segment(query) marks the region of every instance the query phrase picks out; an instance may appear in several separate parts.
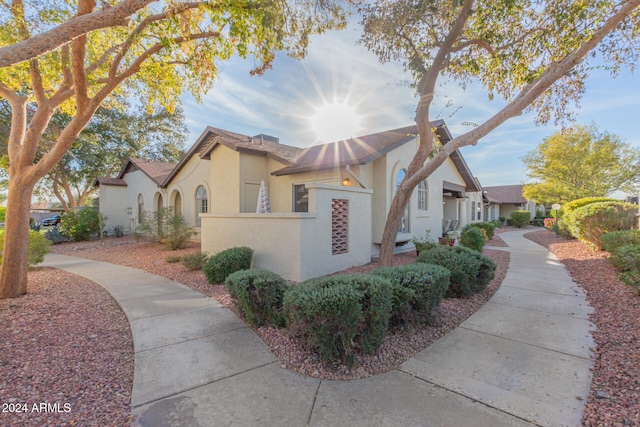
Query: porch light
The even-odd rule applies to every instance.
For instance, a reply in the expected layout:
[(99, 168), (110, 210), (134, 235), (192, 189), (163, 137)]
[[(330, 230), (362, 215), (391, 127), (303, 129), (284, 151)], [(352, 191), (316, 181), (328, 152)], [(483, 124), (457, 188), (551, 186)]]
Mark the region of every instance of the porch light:
[(343, 178), (342, 185), (345, 186), (350, 186), (350, 180), (349, 178), (345, 178), (344, 180)]

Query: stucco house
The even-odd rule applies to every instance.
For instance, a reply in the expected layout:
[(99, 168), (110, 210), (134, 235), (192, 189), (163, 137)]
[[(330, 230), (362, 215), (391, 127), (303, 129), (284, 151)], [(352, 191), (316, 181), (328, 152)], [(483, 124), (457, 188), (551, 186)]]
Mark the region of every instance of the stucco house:
[[(203, 132), (182, 160), (176, 165), (131, 159), (116, 178), (97, 178), (96, 183), (100, 190), (100, 208), (110, 225), (126, 224), (133, 230), (140, 212), (169, 205), (195, 227), (203, 250), (213, 253), (235, 246), (248, 246), (255, 250), (254, 267), (272, 270), (289, 280), (298, 281), (366, 263), (377, 257), (388, 210), (397, 187), (418, 147), (419, 141), (415, 125), (336, 142), (318, 145), (303, 149), (279, 143), (279, 139), (266, 135), (248, 136), (210, 127)], [(396, 239), (398, 251), (413, 249), (411, 241), (414, 236), (425, 236), (427, 229), (433, 239), (443, 234), (443, 225), (461, 227), (467, 223), (482, 220), (482, 189), (459, 152), (455, 153), (414, 191)], [(271, 213), (255, 213), (262, 181), (266, 187)], [(446, 144), (452, 137), (443, 121), (434, 123), (442, 143)]]
[(519, 210), (526, 210), (530, 212), (531, 220), (535, 217), (538, 207), (536, 203), (525, 199), (522, 193), (523, 189), (523, 185), (518, 185), (490, 186), (483, 187), (483, 196), (485, 204), (485, 218), (490, 221), (503, 217), (509, 219), (511, 212)]

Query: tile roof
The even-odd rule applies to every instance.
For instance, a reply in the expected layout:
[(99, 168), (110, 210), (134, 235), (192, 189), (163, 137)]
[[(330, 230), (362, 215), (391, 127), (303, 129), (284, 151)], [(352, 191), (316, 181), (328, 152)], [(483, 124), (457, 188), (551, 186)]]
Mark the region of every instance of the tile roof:
[(508, 204), (519, 204), (526, 203), (526, 199), (522, 195), (523, 185), (492, 186), (488, 187), (483, 187), (483, 196), (490, 202)]
[(117, 178), (101, 177), (97, 177), (94, 183), (94, 186), (98, 186), (101, 184), (117, 186), (127, 186), (127, 182), (122, 179)]
[(130, 158), (128, 163), (118, 177), (121, 179), (128, 170), (129, 172), (131, 164), (141, 170), (159, 186), (163, 183), (165, 179), (173, 170), (177, 164), (173, 163), (153, 161), (137, 158)]
[(380, 157), (391, 150), (414, 138), (417, 134), (417, 127), (413, 125), (341, 141), (318, 145), (309, 147), (300, 151), (298, 155), (292, 160), (293, 165), (284, 168), (274, 172), (275, 176), (285, 175), (340, 166), (362, 164), (368, 163)]

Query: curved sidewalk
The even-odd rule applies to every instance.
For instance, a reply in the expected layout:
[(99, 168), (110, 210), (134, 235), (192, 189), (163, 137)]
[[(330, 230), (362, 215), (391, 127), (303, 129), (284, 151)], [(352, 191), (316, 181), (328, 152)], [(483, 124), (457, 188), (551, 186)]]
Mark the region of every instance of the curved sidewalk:
[(555, 257), (540, 246), (522, 237), (526, 229), (499, 234), (509, 245), (511, 256), (510, 266), (502, 286), (488, 303), (454, 330), (395, 370), (368, 379), (340, 382), (311, 378), (283, 369), (258, 336), (232, 313), (211, 299), (185, 286), (161, 277), (128, 267), (56, 254), (47, 255), (45, 265), (82, 275), (106, 288), (122, 307), (131, 325), (135, 354), (134, 382), (132, 396), (132, 426), (344, 426), (579, 426), (590, 385), (593, 343), (588, 315), (591, 310), (582, 292)]

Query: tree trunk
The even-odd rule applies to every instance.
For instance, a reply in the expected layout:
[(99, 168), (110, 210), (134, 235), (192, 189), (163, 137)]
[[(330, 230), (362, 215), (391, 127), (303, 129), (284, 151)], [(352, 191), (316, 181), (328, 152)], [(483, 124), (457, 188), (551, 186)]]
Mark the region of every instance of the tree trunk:
[(392, 201), (384, 229), (380, 250), (379, 260), (378, 262), (380, 266), (392, 266), (393, 262), (393, 258), (396, 239), (406, 204), (409, 202), (413, 188), (409, 188), (406, 184), (406, 176), (398, 189)]
[(34, 184), (26, 184), (17, 180), (9, 180), (9, 185), (5, 223), (5, 232), (2, 264), (0, 268), (0, 299), (17, 297), (26, 293), (27, 289), (28, 257), (28, 241), (31, 198)]

